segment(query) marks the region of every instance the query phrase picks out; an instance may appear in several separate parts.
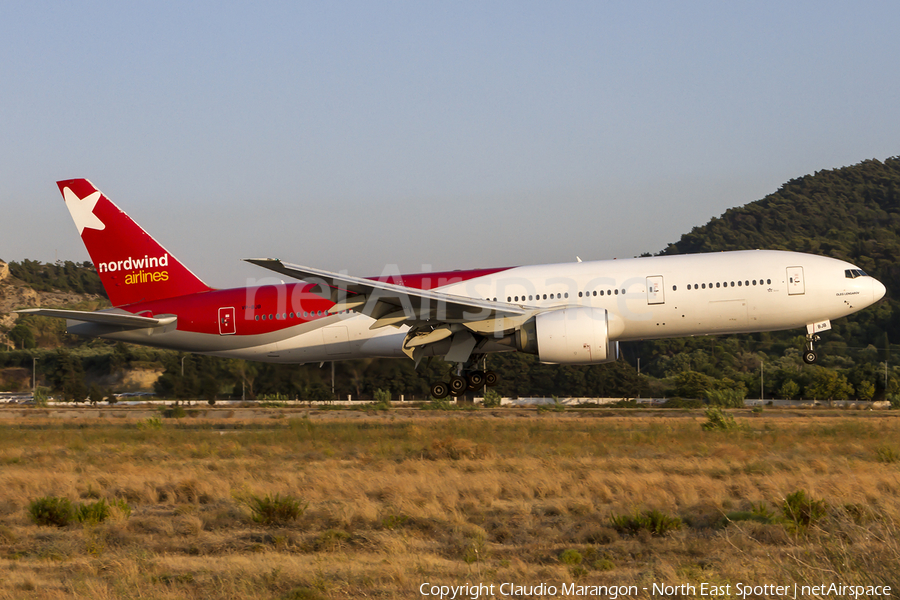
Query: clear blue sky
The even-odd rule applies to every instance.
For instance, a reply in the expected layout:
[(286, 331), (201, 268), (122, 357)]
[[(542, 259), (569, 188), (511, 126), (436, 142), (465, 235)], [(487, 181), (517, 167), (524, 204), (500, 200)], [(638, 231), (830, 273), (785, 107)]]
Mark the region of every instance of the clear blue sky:
[(54, 181), (86, 176), (207, 282), (216, 286), (240, 285), (267, 274), (239, 259), (262, 256), (362, 275), (378, 274), (389, 263), (404, 271), (523, 264), (631, 256), (657, 251), (724, 210), (759, 199), (795, 176), (900, 154), (900, 34), (900, 2), (850, 2), (222, 2), (4, 2), (0, 33), (0, 259), (88, 260)]

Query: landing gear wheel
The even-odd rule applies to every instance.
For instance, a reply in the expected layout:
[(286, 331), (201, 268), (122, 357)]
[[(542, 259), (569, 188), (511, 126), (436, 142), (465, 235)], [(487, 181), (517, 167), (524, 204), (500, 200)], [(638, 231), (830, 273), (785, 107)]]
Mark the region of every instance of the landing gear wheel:
[(467, 382), (467, 386), (468, 390), (473, 391), (477, 391), (481, 389), (485, 384), (485, 373), (481, 371), (473, 371), (466, 375)]
[(499, 377), (494, 371), (488, 371), (484, 373), (485, 386), (486, 385), (489, 387), (495, 387), (499, 382)]
[(464, 377), (458, 376), (452, 376), (450, 380), (449, 388), (450, 394), (456, 397), (464, 394), (467, 390), (468, 386), (468, 382)]
[(434, 382), (431, 386), (431, 394), (435, 399), (440, 400), (445, 398), (450, 394), (450, 389), (447, 383), (440, 381)]
[(817, 359), (817, 355), (814, 349), (814, 344), (820, 340), (820, 336), (810, 333), (808, 333), (806, 337), (806, 349), (803, 355), (803, 359), (806, 364), (813, 364)]

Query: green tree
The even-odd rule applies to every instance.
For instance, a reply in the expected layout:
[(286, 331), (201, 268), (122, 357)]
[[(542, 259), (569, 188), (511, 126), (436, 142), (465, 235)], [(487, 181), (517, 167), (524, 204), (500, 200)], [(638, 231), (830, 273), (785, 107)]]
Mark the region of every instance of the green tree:
[(789, 400), (795, 398), (799, 394), (800, 390), (800, 386), (794, 381), (788, 378), (782, 385), (779, 389), (779, 394), (783, 399), (787, 399)]
[(805, 395), (814, 399), (823, 400), (846, 399), (852, 396), (854, 390), (845, 376), (833, 370), (819, 367), (816, 371), (811, 382), (807, 387)]
[(96, 405), (104, 400), (104, 395), (102, 391), (98, 385), (94, 384), (90, 386), (89, 395), (88, 397), (92, 405)]
[(36, 347), (36, 343), (33, 332), (31, 330), (24, 322), (20, 322), (9, 332), (8, 336), (16, 347), (24, 349), (31, 349)]
[(860, 400), (871, 401), (875, 394), (875, 386), (872, 382), (868, 381), (863, 381), (856, 385), (856, 391), (858, 396)]

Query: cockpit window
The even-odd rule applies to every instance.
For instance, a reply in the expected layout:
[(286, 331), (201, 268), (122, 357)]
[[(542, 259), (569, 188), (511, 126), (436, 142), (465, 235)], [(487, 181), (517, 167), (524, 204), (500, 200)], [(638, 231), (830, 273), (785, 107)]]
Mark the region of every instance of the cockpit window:
[(853, 279), (862, 276), (868, 276), (865, 272), (860, 269), (846, 269), (845, 272), (845, 278)]

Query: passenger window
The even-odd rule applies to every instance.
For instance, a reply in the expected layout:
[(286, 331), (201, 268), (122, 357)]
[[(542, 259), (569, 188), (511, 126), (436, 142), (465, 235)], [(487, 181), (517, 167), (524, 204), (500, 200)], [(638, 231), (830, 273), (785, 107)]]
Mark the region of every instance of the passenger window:
[(771, 284), (771, 279), (767, 279), (766, 282), (767, 280), (767, 284)]
[(745, 281), (745, 286), (749, 286), (750, 284), (750, 282), (749, 281)]
[(567, 291), (564, 295), (565, 298), (568, 298), (568, 294)]
[(256, 315), (255, 318), (256, 321), (259, 321), (260, 319), (259, 315)]
[(582, 292), (579, 292), (578, 294), (579, 298), (583, 297)]
[(543, 294), (543, 299), (546, 300), (547, 298), (547, 294)]
[(615, 291), (616, 296), (617, 294), (618, 296), (619, 291), (617, 288)]
[(677, 290), (677, 286), (673, 285), (672, 289), (674, 290), (672, 291), (676, 291)]
[(757, 280), (752, 280), (752, 285), (756, 286), (757, 284)]
[(704, 282), (701, 287), (703, 288), (701, 289), (706, 289), (706, 285)]
[(716, 288), (719, 288), (720, 287), (720, 283), (718, 281), (716, 284)]
[(737, 284), (739, 287), (742, 286), (742, 282), (740, 281), (738, 281)]
[(593, 296), (597, 297), (595, 296), (597, 296), (597, 292), (595, 289), (593, 292)]

